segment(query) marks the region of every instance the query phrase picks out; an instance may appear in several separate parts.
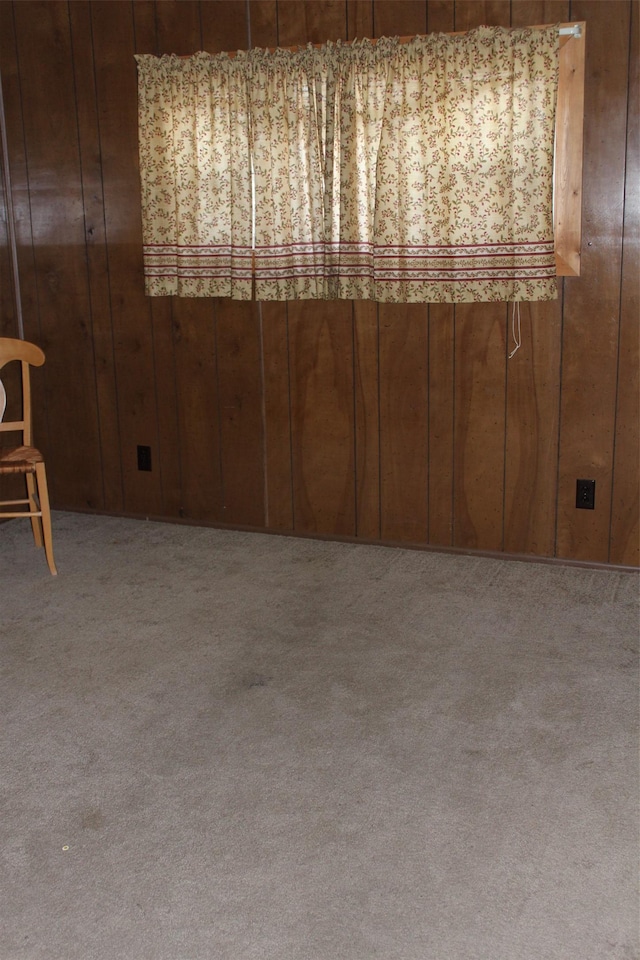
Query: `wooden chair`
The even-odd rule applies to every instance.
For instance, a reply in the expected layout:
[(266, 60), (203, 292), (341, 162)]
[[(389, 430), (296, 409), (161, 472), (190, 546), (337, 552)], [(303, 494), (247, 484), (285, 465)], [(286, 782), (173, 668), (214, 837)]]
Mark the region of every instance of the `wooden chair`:
[(43, 352), (37, 345), (18, 339), (0, 338), (0, 370), (11, 361), (19, 361), (21, 365), (21, 377), (22, 395), (21, 420), (3, 421), (6, 405), (6, 391), (0, 379), (0, 432), (18, 434), (19, 445), (6, 448), (0, 446), (0, 476), (15, 474), (25, 476), (27, 498), (16, 500), (0, 500), (0, 518), (30, 517), (36, 547), (44, 546), (47, 563), (52, 574), (57, 575), (53, 554), (51, 520), (44, 457), (32, 444), (31, 393), (30, 388), (30, 366), (41, 366), (46, 360)]

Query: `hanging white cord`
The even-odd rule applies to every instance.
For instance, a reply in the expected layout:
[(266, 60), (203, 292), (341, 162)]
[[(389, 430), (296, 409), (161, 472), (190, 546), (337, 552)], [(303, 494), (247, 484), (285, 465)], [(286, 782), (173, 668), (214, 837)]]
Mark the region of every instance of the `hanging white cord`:
[(509, 355), (510, 360), (521, 346), (521, 327), (520, 302), (513, 302), (512, 321), (512, 331), (513, 339), (515, 344), (514, 348)]

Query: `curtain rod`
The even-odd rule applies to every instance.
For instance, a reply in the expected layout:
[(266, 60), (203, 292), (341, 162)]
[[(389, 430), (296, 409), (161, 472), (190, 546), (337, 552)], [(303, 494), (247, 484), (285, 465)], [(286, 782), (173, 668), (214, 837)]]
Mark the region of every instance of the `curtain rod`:
[[(561, 46), (572, 38), (580, 39), (582, 36), (582, 23), (578, 22), (573, 24), (561, 23), (558, 30), (560, 37), (565, 37), (568, 39), (561, 42)], [(281, 49), (293, 52), (305, 48), (307, 44), (299, 44), (281, 48), (266, 48), (270, 50)], [(411, 36), (403, 36), (399, 38), (401, 43), (406, 43), (414, 39), (415, 35)], [(529, 29), (542, 29), (549, 24), (539, 25), (532, 25)], [(455, 32), (448, 32), (447, 35), (462, 35), (468, 31), (457, 31)], [(178, 59), (190, 59), (193, 54), (181, 55)], [(226, 54), (230, 57), (235, 57), (238, 51), (230, 51)], [(317, 48), (325, 44), (310, 44)], [(372, 39), (371, 42), (376, 44), (376, 39)], [(354, 41), (344, 41), (348, 44)]]

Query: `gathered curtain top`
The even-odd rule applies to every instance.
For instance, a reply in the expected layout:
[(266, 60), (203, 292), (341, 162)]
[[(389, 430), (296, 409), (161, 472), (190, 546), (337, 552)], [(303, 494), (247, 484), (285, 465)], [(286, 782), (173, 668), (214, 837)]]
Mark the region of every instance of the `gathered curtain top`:
[(193, 69), (207, 70), (211, 68), (246, 71), (246, 63), (264, 66), (272, 62), (307, 68), (317, 66), (325, 67), (330, 64), (350, 64), (362, 59), (367, 62), (384, 61), (400, 53), (409, 62), (414, 62), (428, 53), (439, 56), (455, 53), (463, 57), (458, 63), (459, 68), (471, 70), (481, 67), (484, 59), (502, 55), (509, 50), (517, 51), (524, 38), (530, 43), (539, 38), (541, 49), (550, 35), (558, 37), (559, 23), (542, 27), (526, 27), (516, 28), (480, 26), (463, 33), (432, 33), (409, 38), (387, 37), (376, 39), (362, 38), (351, 41), (328, 41), (322, 44), (308, 44), (294, 47), (254, 48), (232, 52), (209, 53), (201, 50), (189, 56), (140, 54), (135, 55), (139, 70), (156, 72), (160, 68), (171, 72), (180, 71), (187, 72)]

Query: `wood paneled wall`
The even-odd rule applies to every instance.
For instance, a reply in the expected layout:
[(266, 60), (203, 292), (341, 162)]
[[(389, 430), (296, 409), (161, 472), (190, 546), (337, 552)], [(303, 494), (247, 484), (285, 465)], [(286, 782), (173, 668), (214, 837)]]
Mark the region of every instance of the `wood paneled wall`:
[[(636, 565), (640, 562), (638, 515), (638, 221), (638, 5), (628, 0), (278, 0), (174, 0), (4, 2), (0, 2), (0, 54), (26, 336), (44, 347), (48, 363), (37, 376), (37, 431), (48, 460), (54, 506), (315, 534)], [(478, 24), (522, 25), (574, 19), (588, 22), (582, 278), (560, 281), (558, 302), (522, 305), (523, 345), (511, 360), (508, 305), (395, 305), (352, 302), (244, 303), (218, 300), (148, 299), (143, 292), (137, 141), (137, 79), (133, 54), (208, 51), (469, 28)], [(5, 218), (0, 221), (0, 332), (16, 335)], [(596, 510), (575, 510), (575, 482), (577, 478), (596, 478)], [(137, 470), (137, 444), (151, 446), (153, 471)]]

